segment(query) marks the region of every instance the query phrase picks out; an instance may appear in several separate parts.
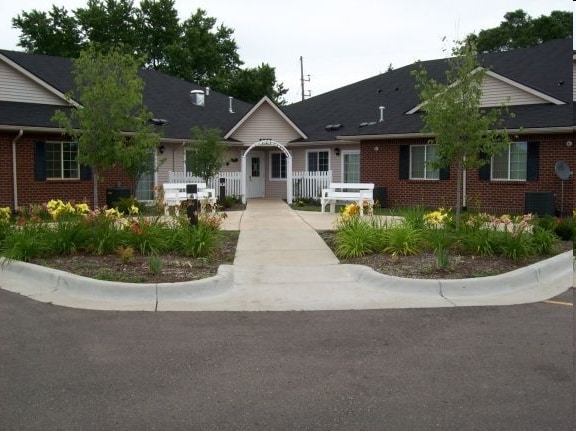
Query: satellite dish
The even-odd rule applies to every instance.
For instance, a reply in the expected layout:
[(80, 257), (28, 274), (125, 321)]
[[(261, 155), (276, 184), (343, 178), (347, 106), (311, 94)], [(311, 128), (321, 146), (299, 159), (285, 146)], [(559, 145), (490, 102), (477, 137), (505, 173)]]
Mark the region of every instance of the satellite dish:
[(559, 161), (555, 163), (555, 172), (558, 177), (563, 181), (568, 180), (572, 174), (572, 173), (568, 164), (564, 161)]

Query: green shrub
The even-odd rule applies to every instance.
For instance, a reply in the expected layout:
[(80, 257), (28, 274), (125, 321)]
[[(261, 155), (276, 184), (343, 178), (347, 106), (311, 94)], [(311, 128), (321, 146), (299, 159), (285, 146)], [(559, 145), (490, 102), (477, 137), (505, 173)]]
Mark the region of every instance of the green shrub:
[(86, 227), (84, 222), (76, 217), (75, 221), (72, 217), (69, 221), (63, 221), (53, 224), (49, 229), (47, 226), (45, 234), (47, 243), (50, 245), (52, 253), (59, 255), (69, 255), (87, 248), (90, 238), (90, 232)]
[(496, 231), (491, 229), (472, 229), (466, 230), (460, 239), (459, 243), (465, 253), (470, 254), (476, 254), (482, 256), (491, 256), (495, 254), (497, 246), (498, 240)]
[(168, 249), (169, 245), (170, 230), (159, 222), (159, 218), (151, 219), (138, 218), (131, 221), (129, 226), (125, 228), (122, 237), (122, 242), (138, 251), (140, 255), (144, 256), (158, 254)]
[(554, 229), (554, 231), (559, 238), (564, 241), (570, 241), (575, 239), (575, 220), (572, 218), (563, 218), (559, 220)]
[(134, 213), (134, 208), (138, 208), (137, 209), (136, 213), (141, 214), (144, 209), (144, 204), (140, 202), (133, 197), (122, 197), (116, 201), (112, 202), (112, 207), (119, 211), (121, 213), (125, 215), (132, 214)]
[(185, 256), (196, 257), (204, 257), (210, 255), (218, 244), (221, 233), (206, 226), (200, 224), (196, 226), (185, 225), (180, 228), (175, 230), (172, 240), (172, 246), (174, 251)]
[(558, 249), (559, 244), (559, 240), (557, 236), (550, 230), (545, 229), (538, 226), (534, 226), (532, 234), (532, 245), (535, 255), (552, 255), (556, 253)]
[(116, 226), (115, 218), (107, 217), (104, 212), (100, 212), (85, 219), (84, 226), (89, 230), (89, 236), (88, 243), (86, 248), (88, 252), (96, 255), (113, 254), (118, 247), (123, 244), (122, 234)]
[(52, 250), (46, 237), (47, 229), (45, 225), (29, 223), (21, 227), (9, 230), (0, 247), (0, 254), (9, 259), (18, 260), (27, 262), (34, 258), (48, 256)]
[(383, 250), (386, 253), (397, 255), (411, 255), (418, 254), (421, 250), (423, 246), (423, 237), (422, 230), (415, 228), (410, 224), (406, 224), (393, 227), (386, 231), (385, 237), (386, 239), (386, 245)]
[(335, 243), (336, 255), (343, 258), (349, 258), (363, 256), (367, 254), (374, 253), (377, 249), (378, 236), (375, 234), (375, 230), (372, 225), (362, 220), (358, 217), (354, 217), (341, 222), (335, 238)]
[(513, 233), (507, 232), (496, 232), (497, 236), (497, 254), (516, 260), (520, 260), (536, 254), (533, 245), (532, 235), (524, 231), (518, 231)]

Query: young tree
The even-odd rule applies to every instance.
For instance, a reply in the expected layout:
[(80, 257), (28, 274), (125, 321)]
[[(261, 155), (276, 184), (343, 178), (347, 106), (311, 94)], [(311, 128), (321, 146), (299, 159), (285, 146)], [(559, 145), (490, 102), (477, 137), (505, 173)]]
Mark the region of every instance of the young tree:
[(150, 154), (158, 145), (159, 137), (152, 129), (148, 121), (152, 116), (143, 104), (143, 82), (138, 75), (138, 63), (132, 56), (122, 54), (116, 49), (105, 55), (91, 48), (82, 52), (79, 58), (74, 61), (73, 72), (75, 83), (75, 93), (68, 96), (79, 104), (68, 113), (58, 110), (53, 117), (53, 121), (63, 128), (67, 134), (78, 143), (78, 162), (91, 166), (93, 176), (94, 208), (98, 207), (98, 181), (103, 170), (119, 165), (126, 169), (128, 173), (135, 177), (140, 176), (142, 167), (148, 163)]
[(446, 168), (453, 164), (456, 165), (457, 178), (456, 187), (456, 225), (459, 229), (462, 203), (462, 193), (463, 171), (468, 168), (477, 168), (487, 163), (486, 158), (496, 154), (507, 148), (510, 142), (509, 136), (503, 128), (503, 107), (486, 110), (480, 108), (482, 92), (482, 83), (486, 70), (479, 66), (476, 50), (472, 44), (463, 44), (454, 49), (456, 56), (447, 60), (446, 83), (441, 83), (428, 77), (426, 69), (421, 66), (413, 72), (422, 105), (424, 125), (423, 131), (435, 135), (429, 142), (436, 144), (435, 159), (431, 166), (435, 168)]
[(220, 170), (224, 162), (224, 155), (227, 150), (227, 145), (222, 139), (220, 130), (210, 128), (202, 129), (198, 127), (193, 127), (192, 132), (194, 140), (188, 147), (191, 151), (192, 155), (191, 159), (186, 161), (188, 169), (196, 176), (203, 178), (205, 182), (216, 175)]

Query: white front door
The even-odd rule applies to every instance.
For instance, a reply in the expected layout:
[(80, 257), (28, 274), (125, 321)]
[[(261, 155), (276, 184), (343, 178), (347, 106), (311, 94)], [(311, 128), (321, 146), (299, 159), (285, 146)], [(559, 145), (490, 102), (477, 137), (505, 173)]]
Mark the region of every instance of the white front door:
[(261, 152), (252, 151), (247, 155), (246, 178), (246, 185), (247, 183), (246, 192), (248, 198), (263, 198), (265, 195), (265, 173), (264, 154)]
[(347, 183), (360, 183), (360, 150), (349, 150), (342, 152), (342, 182)]

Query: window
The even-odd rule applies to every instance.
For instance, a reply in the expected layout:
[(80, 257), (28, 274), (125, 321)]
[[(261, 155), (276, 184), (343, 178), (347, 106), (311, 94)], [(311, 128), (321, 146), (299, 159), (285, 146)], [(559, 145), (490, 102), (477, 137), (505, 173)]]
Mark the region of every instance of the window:
[(435, 169), (430, 166), (430, 163), (436, 159), (436, 146), (431, 144), (429, 145), (414, 145), (410, 146), (410, 179), (417, 179), (436, 180), (440, 178), (439, 169)]
[(360, 152), (353, 150), (351, 151), (344, 151), (342, 154), (342, 174), (343, 182), (348, 183), (360, 183)]
[(271, 179), (286, 179), (286, 155), (283, 153), (271, 153)]
[(307, 151), (307, 168), (308, 172), (327, 172), (329, 169), (329, 151)]
[(46, 174), (46, 178), (51, 179), (80, 179), (80, 168), (77, 160), (78, 152), (78, 144), (73, 142), (46, 142), (45, 151)]
[(491, 170), (491, 178), (494, 180), (523, 181), (527, 179), (528, 146), (526, 142), (514, 142), (509, 145), (508, 149), (499, 154), (492, 157)]

